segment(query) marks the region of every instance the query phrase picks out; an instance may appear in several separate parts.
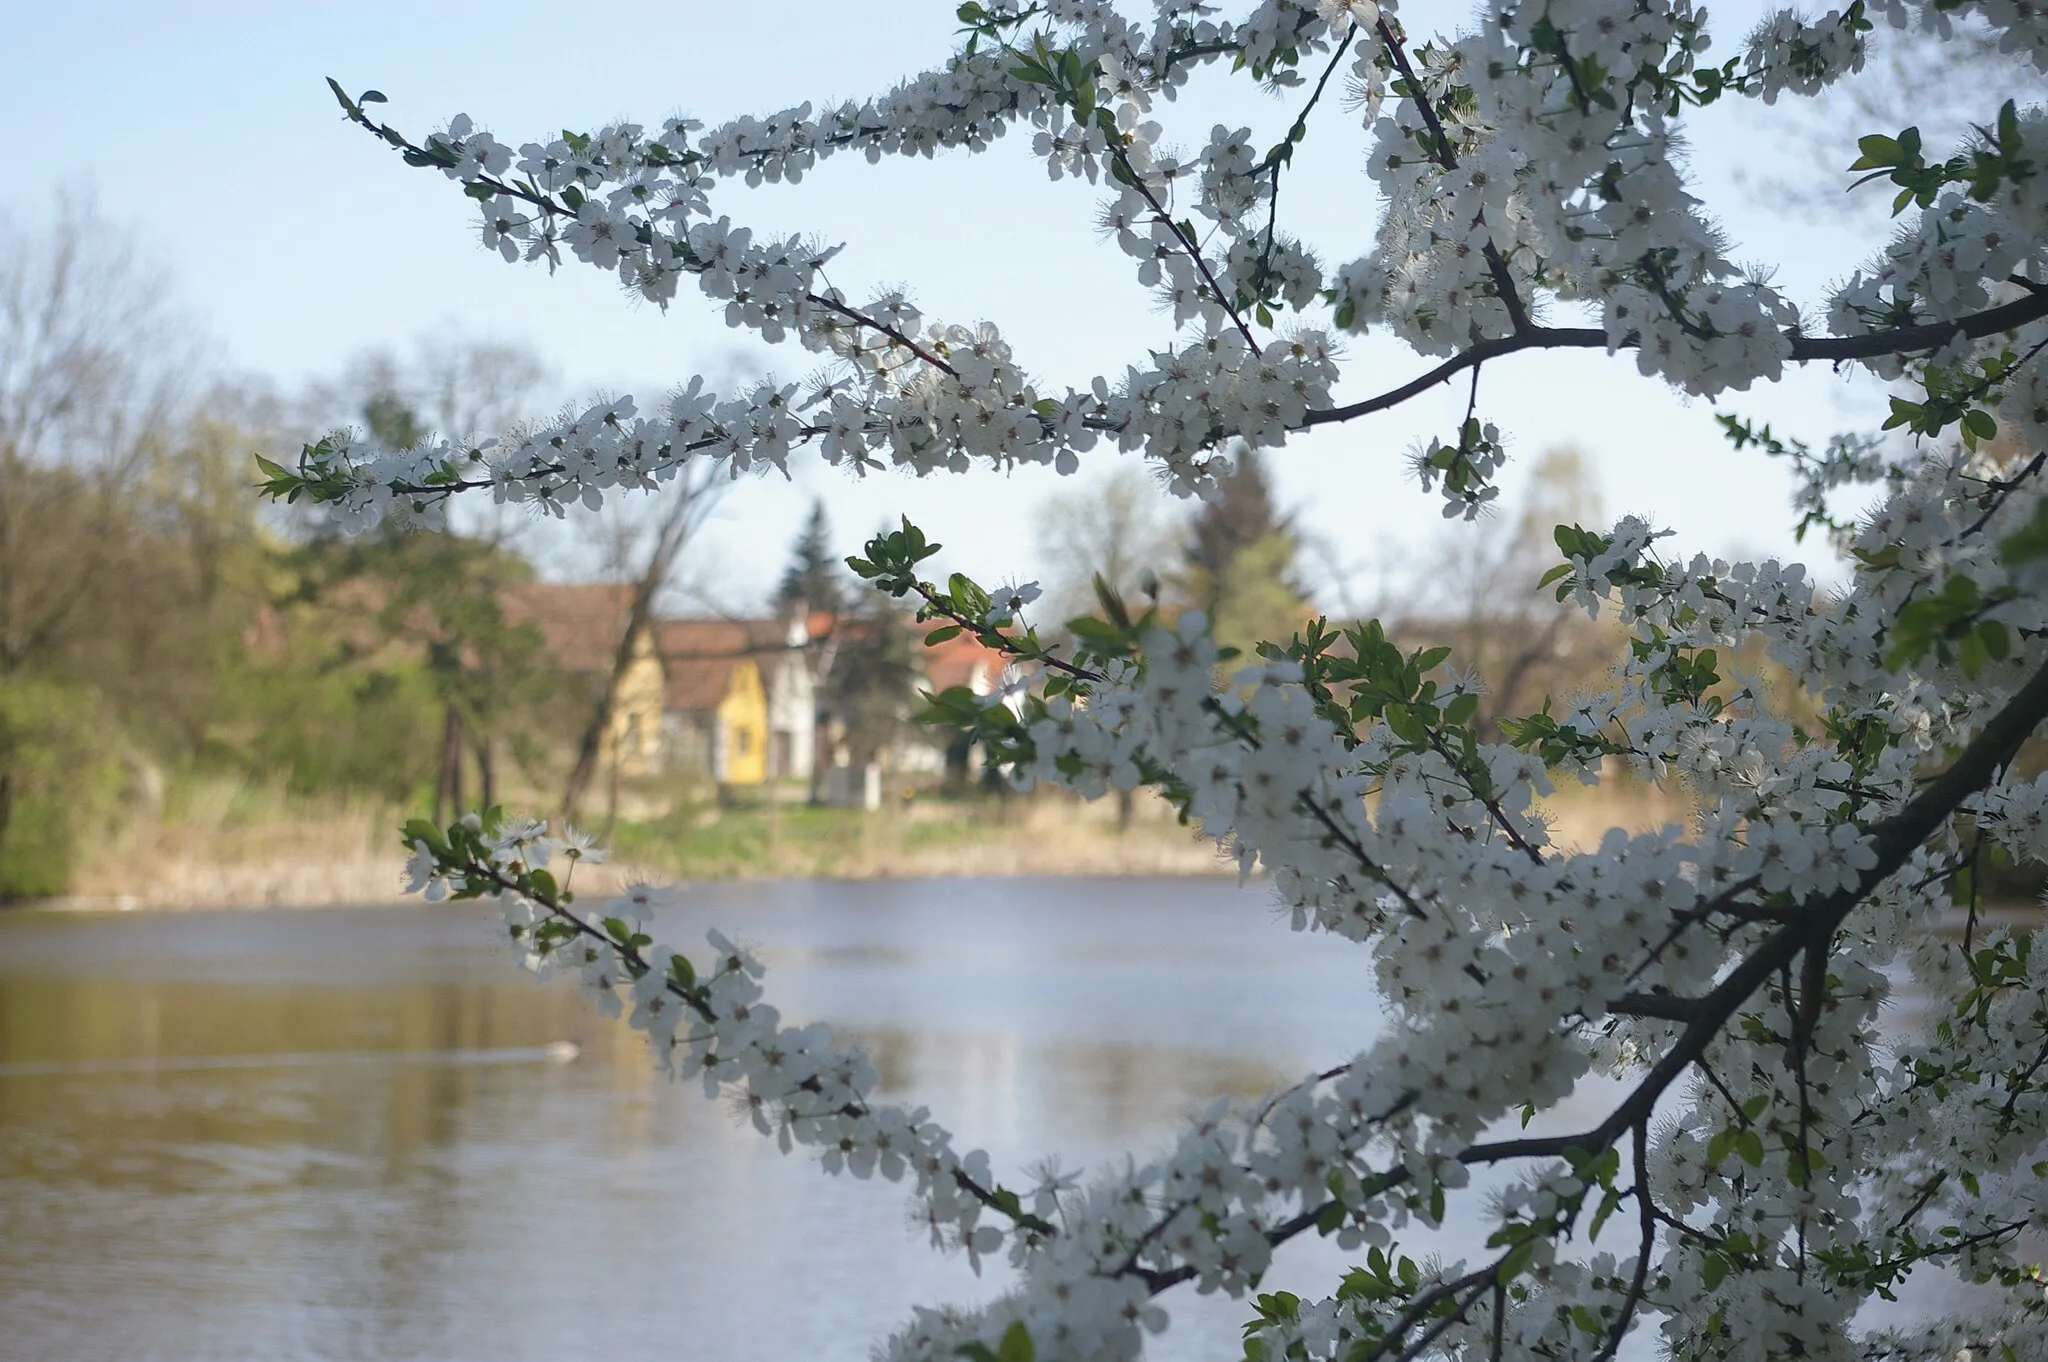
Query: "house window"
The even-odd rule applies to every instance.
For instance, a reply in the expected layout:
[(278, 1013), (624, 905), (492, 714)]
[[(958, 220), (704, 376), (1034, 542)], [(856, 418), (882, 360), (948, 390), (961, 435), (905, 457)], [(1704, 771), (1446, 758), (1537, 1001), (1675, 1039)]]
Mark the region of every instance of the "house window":
[(740, 728), (735, 732), (737, 755), (744, 757), (750, 754), (752, 733), (750, 729)]

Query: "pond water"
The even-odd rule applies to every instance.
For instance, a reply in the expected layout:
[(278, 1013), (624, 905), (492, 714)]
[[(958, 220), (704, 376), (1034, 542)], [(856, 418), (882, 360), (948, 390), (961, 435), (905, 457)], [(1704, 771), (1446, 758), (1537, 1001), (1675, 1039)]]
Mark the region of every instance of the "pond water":
[[(18, 913), (0, 917), (0, 1356), (9, 1359), (564, 1359), (662, 1356), (858, 1359), (918, 1303), (976, 1299), (1000, 1288), (911, 1233), (902, 1188), (826, 1177), (804, 1159), (785, 1157), (698, 1090), (653, 1076), (635, 1036), (600, 1018), (567, 980), (538, 985), (507, 962), (494, 909), (464, 906), (136, 914)], [(663, 939), (689, 946), (712, 924), (763, 948), (771, 997), (791, 1020), (827, 1019), (869, 1045), (891, 1098), (922, 1103), (1011, 1173), (1051, 1153), (1075, 1167), (1164, 1142), (1182, 1115), (1221, 1092), (1253, 1095), (1356, 1048), (1379, 1023), (1358, 950), (1288, 933), (1265, 888), (1218, 881), (994, 880), (890, 883), (791, 882), (704, 887), (662, 920)], [(1157, 1355), (1228, 1358), (1242, 1309), (1216, 1301)]]
[[(807, 1159), (786, 1157), (699, 1090), (654, 1076), (633, 1033), (600, 1018), (567, 980), (538, 985), (508, 962), (493, 908), (465, 904), (395, 908), (0, 916), (0, 1357), (15, 1362), (367, 1359), (860, 1358), (918, 1304), (979, 1300), (1002, 1288), (1000, 1264), (978, 1281), (961, 1258), (936, 1255), (909, 1226), (902, 1187), (826, 1177)], [(870, 1046), (889, 1098), (929, 1105), (965, 1148), (986, 1147), (1009, 1177), (1048, 1155), (1088, 1168), (1166, 1143), (1182, 1117), (1222, 1092), (1251, 1097), (1355, 1052), (1382, 1024), (1360, 947), (1288, 932), (1267, 888), (1225, 881), (1010, 880), (879, 883), (758, 883), (699, 888), (660, 921), (661, 939), (693, 947), (712, 924), (763, 949), (770, 998), (790, 1021), (827, 1020)], [(1179, 1290), (1167, 1299), (1176, 1323), (1148, 1354), (1167, 1359), (1234, 1359), (1243, 1306)], [(1287, 1248), (1266, 1285), (1327, 1295), (1343, 1264), (1320, 1240)]]

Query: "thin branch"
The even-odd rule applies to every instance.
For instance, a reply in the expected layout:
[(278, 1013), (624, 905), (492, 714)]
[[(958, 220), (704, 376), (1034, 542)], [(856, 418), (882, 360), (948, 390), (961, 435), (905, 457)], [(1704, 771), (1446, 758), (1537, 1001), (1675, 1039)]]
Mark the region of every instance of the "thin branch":
[[(1598, 1155), (1639, 1124), (1650, 1120), (1665, 1090), (1700, 1059), (1726, 1023), (1765, 982), (1816, 940), (1825, 940), (1867, 895), (1897, 870), (1967, 796), (1983, 786), (2048, 715), (2048, 666), (2044, 666), (2014, 696), (1952, 763), (1903, 810), (1870, 830), (1877, 861), (1854, 884), (1811, 904), (1729, 972), (1713, 991), (1699, 1000), (1700, 1009), (1678, 1041), (1599, 1125), (1575, 1133), (1474, 1144), (1457, 1154), (1466, 1166), (1489, 1166), (1508, 1161), (1561, 1157), (1570, 1149)], [(1316, 1224), (1319, 1216), (1340, 1203), (1331, 1198), (1299, 1214), (1266, 1234), (1275, 1248)], [(1156, 1291), (1193, 1277), (1192, 1266), (1145, 1276)], [(1382, 1175), (1381, 1190), (1405, 1183), (1410, 1177), (1405, 1164), (1396, 1164)]]
[(1639, 1206), (1640, 1245), (1637, 1263), (1619, 1314), (1594, 1362), (1611, 1362), (1633, 1322), (1646, 1287), (1648, 1269), (1656, 1238), (1656, 1211), (1649, 1184), (1647, 1145), (1647, 1120), (1634, 1126), (1633, 1154), (1636, 1180), (1634, 1194)]
[[(955, 369), (898, 329), (827, 294), (807, 293), (804, 301), (826, 308), (884, 336), (950, 376), (959, 377)], [(577, 218), (576, 212), (550, 195), (530, 189), (497, 176), (479, 173), (472, 183), (488, 186), (495, 194), (529, 205), (553, 217)], [(437, 159), (434, 151), (414, 143), (394, 128), (371, 119), (359, 106), (347, 115), (348, 119), (374, 134), (400, 154)], [(644, 224), (639, 228), (643, 245), (652, 241), (651, 230)]]
[[(640, 951), (629, 943), (617, 941), (565, 907), (566, 892), (558, 897), (537, 896), (531, 887), (503, 873), (489, 862), (467, 861), (464, 873), (481, 879), (501, 893), (526, 899), (572, 927), (578, 933), (600, 943), (644, 973), (652, 968)], [(956, 1166), (952, 1175), (956, 1184), (983, 1205), (1010, 1218), (1018, 1227), (1047, 1235), (1057, 1234), (1057, 1228), (1036, 1215), (1011, 1209), (1009, 1201)], [(690, 1007), (701, 1019), (714, 1023), (718, 1018), (699, 990), (686, 989), (672, 978), (665, 981), (664, 990)], [(869, 1114), (865, 1104), (853, 1103), (836, 1109), (837, 1114), (858, 1117)], [(795, 1085), (800, 1090), (817, 1093), (823, 1089), (815, 1075)]]
[(1607, 1012), (1613, 1015), (1683, 1022), (1689, 1022), (1699, 1014), (1701, 999), (1674, 994), (1652, 992), (1647, 994), (1626, 994), (1607, 1005)]
[[(1307, 412), (1301, 429), (1355, 419), (1396, 406), (1489, 359), (1532, 349), (1608, 348), (1611, 343), (1605, 329), (1537, 327), (1529, 319), (1504, 264), (1489, 243), (1489, 268), (1499, 267), (1495, 282), (1516, 325), (1513, 335), (1480, 341), (1416, 378), (1363, 401)], [(1980, 339), (2048, 317), (2048, 287), (2018, 300), (1953, 321), (1923, 323), (1845, 337), (1809, 337), (1796, 331), (1787, 333), (1792, 363), (1841, 362), (1938, 349), (1958, 337)], [(1130, 175), (1131, 181), (1189, 254), (1211, 291), (1255, 354), (1259, 349), (1251, 329), (1223, 293), (1201, 252), (1130, 165), (1121, 148), (1111, 144), (1111, 153)], [(805, 300), (867, 327), (941, 371), (958, 377), (950, 365), (900, 330), (827, 294), (807, 294)], [(1447, 168), (1457, 164), (1449, 140), (1390, 26), (1382, 19), (1379, 32), (1415, 94), (1417, 107), (1430, 127)], [(485, 174), (475, 180), (499, 194), (558, 216), (575, 217), (551, 196)], [(347, 117), (402, 154), (433, 158), (432, 153), (356, 107)], [(428, 488), (394, 488), (400, 493), (443, 496), (489, 483), (467, 480)], [(1635, 348), (1640, 338), (1634, 334), (1623, 336), (1614, 348)], [(823, 434), (822, 427), (805, 435)]]
[[(1459, 166), (1454, 150), (1434, 107), (1410, 64), (1403, 42), (1384, 17), (1377, 22), (1377, 29), (1389, 54), (1405, 81), (1411, 98), (1431, 134), (1436, 146), (1436, 159), (1443, 170), (1452, 171)], [(1514, 334), (1521, 335), (1532, 331), (1531, 320), (1508, 265), (1490, 238), (1482, 251), (1500, 300), (1508, 312)]]
[(806, 300), (839, 314), (861, 325), (877, 331), (912, 353), (929, 365), (957, 378), (957, 370), (895, 327), (879, 321), (831, 296), (812, 293), (806, 295)]
[(1265, 241), (1255, 278), (1262, 293), (1265, 288), (1276, 238), (1278, 195), (1282, 170), (1291, 163), (1293, 147), (1299, 145), (1305, 136), (1309, 116), (1319, 101), (1330, 78), (1349, 50), (1359, 30), (1354, 20), (1334, 51), (1306, 104), (1290, 127), (1286, 141), (1269, 156), (1267, 164), (1254, 168), (1253, 175), (1270, 168), (1272, 182), (1269, 197), (1269, 218), (1265, 234)]
[(1128, 184), (1135, 189), (1156, 214), (1157, 220), (1167, 227), (1201, 275), (1211, 295), (1228, 316), (1252, 353), (1259, 354), (1260, 346), (1249, 326), (1237, 310), (1232, 299), (1225, 296), (1197, 241), (1168, 211), (1130, 160), (1126, 151), (1119, 142), (1110, 142), (1109, 149), (1111, 156), (1122, 170)]
[[(2039, 452), (2020, 470), (2010, 478), (1993, 480), (1987, 487), (1988, 504), (1980, 515), (1957, 536), (1958, 540), (1972, 536), (1981, 530), (2003, 505), (2013, 491), (2029, 480), (2039, 475), (2048, 459), (2048, 452)], [(2048, 297), (2048, 293), (2035, 296)]]
[[(2048, 290), (1953, 321), (1918, 324), (1846, 337), (1811, 337), (1789, 332), (1792, 363), (1841, 362), (1939, 349), (1960, 335), (1974, 340), (2014, 329), (2048, 317)], [(1533, 327), (1517, 335), (1480, 341), (1407, 383), (1356, 403), (1309, 412), (1302, 423), (1305, 428), (1344, 421), (1392, 408), (1485, 361), (1526, 350), (1608, 348), (1608, 333), (1598, 328)], [(1623, 337), (1617, 348), (1636, 348), (1640, 339), (1633, 334)]]

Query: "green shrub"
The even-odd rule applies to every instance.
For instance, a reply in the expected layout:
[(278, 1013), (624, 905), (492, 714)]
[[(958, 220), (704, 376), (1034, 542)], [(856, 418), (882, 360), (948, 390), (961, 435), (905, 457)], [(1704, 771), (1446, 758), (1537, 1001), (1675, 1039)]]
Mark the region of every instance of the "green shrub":
[(42, 682), (0, 681), (0, 900), (57, 895), (66, 890), (83, 841), (110, 813), (122, 779), (115, 754), (119, 737), (97, 696), (89, 692)]

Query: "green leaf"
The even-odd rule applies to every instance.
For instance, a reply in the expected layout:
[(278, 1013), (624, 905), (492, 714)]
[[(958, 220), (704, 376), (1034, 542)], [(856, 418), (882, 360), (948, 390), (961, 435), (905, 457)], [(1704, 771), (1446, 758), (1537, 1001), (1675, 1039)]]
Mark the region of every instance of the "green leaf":
[(404, 826), (403, 833), (407, 843), (424, 842), (431, 848), (445, 848), (444, 831), (429, 820), (416, 818), (408, 821)]
[(1988, 652), (1979, 633), (1972, 631), (1960, 641), (1958, 659), (1965, 676), (1972, 677), (1979, 675), (1990, 660)]
[(2048, 501), (2044, 501), (2037, 508), (2029, 522), (2017, 532), (2000, 541), (1999, 556), (2007, 565), (2016, 565), (2048, 557)]
[(1735, 1144), (1735, 1150), (1745, 1163), (1752, 1167), (1760, 1167), (1765, 1156), (1761, 1138), (1755, 1130), (1747, 1129), (1739, 1132)]
[(1880, 134), (1873, 134), (1859, 138), (1858, 145), (1861, 156), (1848, 169), (1855, 170), (1889, 167), (1898, 164), (1901, 158), (1901, 147), (1898, 139)]
[(1007, 1328), (1001, 1338), (995, 1357), (995, 1362), (1034, 1362), (1035, 1348), (1028, 1329), (1021, 1321), (1015, 1321)]
[(1623, 1195), (1619, 1190), (1610, 1187), (1606, 1192), (1591, 1222), (1589, 1230), (1589, 1240), (1596, 1240), (1601, 1229), (1620, 1203)]
[(1708, 1167), (1716, 1167), (1723, 1162), (1733, 1149), (1738, 1131), (1732, 1126), (1718, 1132), (1709, 1140), (1706, 1155)]

